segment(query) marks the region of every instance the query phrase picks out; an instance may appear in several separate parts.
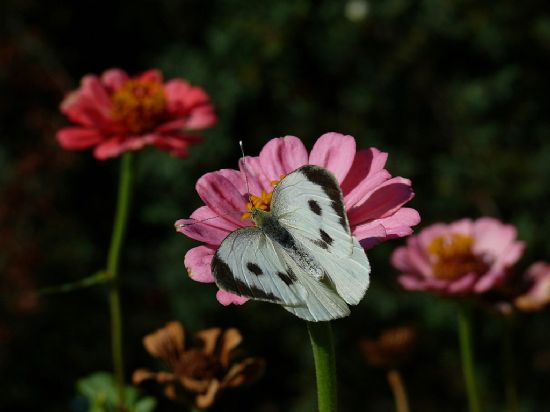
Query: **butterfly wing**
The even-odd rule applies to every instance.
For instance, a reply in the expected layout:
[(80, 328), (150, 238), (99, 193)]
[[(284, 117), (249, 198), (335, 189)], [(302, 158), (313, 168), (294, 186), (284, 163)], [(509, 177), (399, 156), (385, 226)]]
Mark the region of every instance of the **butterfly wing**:
[(272, 214), (293, 234), (298, 234), (303, 240), (307, 238), (306, 247), (311, 243), (329, 251), (334, 256), (348, 257), (352, 254), (353, 244), (350, 227), (343, 202), (342, 194), (338, 183), (332, 174), (325, 169), (312, 165), (306, 165), (285, 176), (274, 189), (271, 206)]
[(352, 236), (344, 205), (340, 186), (332, 173), (318, 166), (308, 165), (300, 168), (286, 176), (274, 189), (271, 206), (271, 212), (281, 226), (287, 230), (296, 242), (313, 257), (339, 295), (349, 304), (358, 304), (369, 285), (370, 264), (364, 251), (356, 239)]
[(212, 270), (216, 283), (220, 289), (245, 297), (280, 304), (286, 309), (305, 320), (314, 321), (325, 321), (349, 315), (349, 309), (344, 301), (330, 288), (310, 276), (291, 259), (281, 246), (271, 240), (258, 227), (248, 227), (234, 231), (224, 239), (214, 256), (212, 262)]

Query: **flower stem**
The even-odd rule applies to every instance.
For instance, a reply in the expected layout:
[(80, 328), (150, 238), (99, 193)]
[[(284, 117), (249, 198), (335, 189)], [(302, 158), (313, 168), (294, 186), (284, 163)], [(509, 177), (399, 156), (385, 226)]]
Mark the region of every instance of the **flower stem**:
[(313, 353), (316, 371), (317, 388), (318, 396), (318, 408), (319, 412), (336, 412), (337, 406), (336, 364), (332, 330), (330, 322), (307, 322)]
[(505, 378), (505, 389), (507, 405), (507, 412), (517, 412), (519, 408), (517, 389), (515, 375), (513, 341), (514, 319), (506, 317), (504, 320), (504, 331), (502, 351), (503, 370)]
[(387, 377), (388, 381), (393, 393), (396, 407), (396, 412), (409, 412), (409, 407), (408, 400), (405, 388), (399, 371), (395, 369), (392, 369), (387, 372)]
[(462, 308), (459, 311), (458, 327), (459, 325), (459, 337), (462, 367), (468, 398), (470, 412), (481, 412), (475, 377), (472, 343), (471, 328), (471, 322), (469, 314), (466, 309)]
[(39, 289), (35, 292), (37, 295), (42, 296), (61, 293), (71, 292), (72, 291), (89, 287), (99, 284), (104, 283), (109, 280), (109, 278), (105, 271), (100, 271), (92, 275), (81, 279), (76, 281), (58, 285), (46, 287)]
[(114, 368), (114, 373), (118, 396), (118, 400), (120, 411), (124, 407), (125, 403), (124, 363), (123, 359), (122, 336), (122, 322), (119, 283), (118, 281), (119, 273), (118, 274), (120, 253), (126, 229), (127, 223), (128, 212), (130, 204), (131, 188), (133, 171), (132, 163), (132, 154), (128, 152), (122, 156), (119, 181), (116, 212), (107, 263), (107, 274), (110, 280), (109, 287), (109, 295), (111, 326), (111, 335), (112, 357)]

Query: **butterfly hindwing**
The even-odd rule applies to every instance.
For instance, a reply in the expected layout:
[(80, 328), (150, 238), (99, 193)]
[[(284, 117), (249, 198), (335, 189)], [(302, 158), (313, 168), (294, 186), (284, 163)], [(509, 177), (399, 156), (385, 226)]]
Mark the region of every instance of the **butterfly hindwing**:
[(305, 296), (305, 290), (300, 284), (296, 282), (295, 275), (287, 269), (277, 254), (273, 244), (260, 229), (253, 227), (247, 227), (235, 231), (226, 237), (216, 252), (212, 262), (212, 269), (217, 285), (222, 289), (238, 295), (260, 300), (264, 300), (280, 304), (293, 305), (303, 303)]
[(242, 296), (280, 304), (289, 311), (306, 320), (315, 321), (329, 320), (345, 316), (350, 312), (346, 304), (335, 292), (325, 285), (314, 280), (311, 276), (304, 272), (284, 250), (265, 235), (258, 227), (248, 227), (233, 232), (225, 238), (212, 260), (212, 270), (217, 284), (220, 289)]

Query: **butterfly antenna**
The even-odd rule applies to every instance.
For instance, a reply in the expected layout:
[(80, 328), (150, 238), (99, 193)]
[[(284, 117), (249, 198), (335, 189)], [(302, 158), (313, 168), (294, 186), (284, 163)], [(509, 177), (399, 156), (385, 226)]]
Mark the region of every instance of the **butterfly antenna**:
[(243, 212), (237, 211), (232, 211), (221, 214), (198, 220), (192, 219), (196, 221), (188, 223), (178, 223), (175, 225), (177, 229), (188, 227), (196, 224), (199, 223), (206, 221), (233, 214), (240, 214)]
[(241, 141), (240, 139), (239, 144), (241, 150), (243, 167), (244, 175), (245, 182), (249, 201), (252, 205), (251, 193), (250, 192), (249, 184), (247, 176), (247, 172), (245, 162), (245, 157), (243, 145), (242, 140)]

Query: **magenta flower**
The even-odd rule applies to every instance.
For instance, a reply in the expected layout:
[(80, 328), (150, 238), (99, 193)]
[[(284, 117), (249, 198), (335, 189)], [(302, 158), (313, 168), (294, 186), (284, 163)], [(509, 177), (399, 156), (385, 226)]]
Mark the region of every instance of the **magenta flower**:
[[(309, 154), (303, 144), (297, 137), (289, 136), (273, 139), (266, 144), (257, 157), (247, 157), (239, 163), (240, 170), (225, 169), (205, 174), (196, 183), (197, 192), (205, 204), (194, 212), (189, 219), (183, 219), (176, 222), (177, 230), (205, 244), (189, 250), (185, 257), (185, 265), (191, 278), (199, 282), (213, 283), (214, 279), (211, 270), (211, 260), (216, 250), (227, 235), (241, 227), (253, 225), (249, 213), (253, 207), (269, 210), (273, 187), (283, 176), (306, 164), (318, 165), (330, 170), (340, 183), (344, 196), (344, 201), (353, 234), (366, 249), (388, 239), (406, 236), (412, 233), (411, 227), (419, 223), (420, 217), (416, 210), (402, 206), (414, 197), (410, 180), (400, 177), (392, 177), (384, 167), (388, 155), (374, 148), (356, 151), (355, 138), (337, 133), (327, 133), (320, 137)], [(243, 303), (248, 299), (220, 290), (217, 294), (218, 301), (224, 305)], [(245, 180), (245, 173), (248, 180), (252, 203), (249, 203)], [(186, 222), (195, 224), (182, 227)]]
[(477, 220), (463, 219), (449, 224), (437, 223), (426, 228), (417, 235), (407, 239), (407, 246), (397, 248), (392, 255), (392, 265), (402, 272), (398, 282), (405, 288), (411, 290), (430, 291), (445, 295), (453, 295), (485, 292), (502, 282), (505, 278), (509, 269), (522, 256), (524, 243), (516, 240), (517, 232), (514, 226), (504, 224), (493, 218), (485, 217)]
[(62, 128), (57, 134), (57, 140), (63, 148), (70, 150), (82, 150), (94, 147), (94, 156), (101, 160), (117, 156), (126, 151), (138, 150), (147, 145), (153, 145), (178, 157), (187, 157), (189, 144), (199, 142), (202, 138), (190, 132), (212, 126), (217, 120), (207, 95), (201, 88), (192, 86), (183, 79), (174, 79), (163, 83), (162, 74), (156, 70), (149, 70), (136, 77), (130, 77), (121, 69), (109, 69), (100, 76), (88, 75), (82, 78), (80, 88), (69, 93), (61, 104), (61, 110), (76, 126)]
[(524, 279), (530, 286), (527, 292), (516, 298), (514, 302), (517, 308), (524, 311), (537, 311), (543, 309), (546, 305), (550, 304), (550, 263), (544, 262), (535, 262), (527, 270), (524, 276)]

